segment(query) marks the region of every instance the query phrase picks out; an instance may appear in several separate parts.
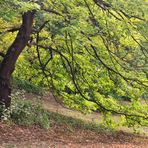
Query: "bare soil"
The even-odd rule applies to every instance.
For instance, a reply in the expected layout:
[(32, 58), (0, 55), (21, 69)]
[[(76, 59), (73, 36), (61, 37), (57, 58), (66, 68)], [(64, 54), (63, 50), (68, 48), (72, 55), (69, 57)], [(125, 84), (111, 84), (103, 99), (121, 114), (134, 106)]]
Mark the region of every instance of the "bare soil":
[(107, 133), (100, 133), (93, 131), (88, 130), (76, 129), (72, 132), (67, 125), (56, 126), (56, 125), (52, 126), (50, 130), (41, 129), (40, 127), (36, 126), (27, 127), (14, 125), (9, 126), (9, 125), (4, 123), (0, 123), (0, 148), (148, 148), (148, 140), (146, 137), (136, 136), (129, 134), (125, 133), (121, 131), (115, 134)]

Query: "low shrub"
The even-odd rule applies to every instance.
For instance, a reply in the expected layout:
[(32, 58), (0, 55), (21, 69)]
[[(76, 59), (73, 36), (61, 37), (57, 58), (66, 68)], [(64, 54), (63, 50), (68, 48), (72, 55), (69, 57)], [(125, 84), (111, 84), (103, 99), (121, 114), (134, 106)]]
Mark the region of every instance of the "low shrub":
[(22, 98), (18, 98), (18, 94), (17, 93), (13, 95), (12, 96), (12, 103), (10, 108), (8, 109), (0, 108), (1, 120), (9, 120), (19, 125), (23, 125), (28, 126), (33, 125), (33, 124), (41, 126), (43, 128), (49, 129), (49, 117), (48, 112), (47, 112), (43, 109), (39, 103), (34, 103), (30, 100), (29, 100)]

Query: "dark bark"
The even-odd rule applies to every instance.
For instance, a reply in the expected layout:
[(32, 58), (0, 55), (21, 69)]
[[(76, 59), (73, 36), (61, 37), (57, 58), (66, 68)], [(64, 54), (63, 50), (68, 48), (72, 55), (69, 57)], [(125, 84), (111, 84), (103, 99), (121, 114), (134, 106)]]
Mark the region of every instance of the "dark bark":
[(9, 47), (7, 52), (0, 66), (0, 102), (6, 106), (7, 107), (9, 107), (11, 102), (11, 98), (10, 96), (11, 92), (10, 83), (10, 78), (15, 68), (15, 65), (18, 58), (21, 53), (27, 44), (30, 38), (30, 37), (32, 30), (34, 16), (34, 12), (32, 11), (28, 11), (22, 15), (22, 24), (16, 37), (14, 41), (10, 47)]

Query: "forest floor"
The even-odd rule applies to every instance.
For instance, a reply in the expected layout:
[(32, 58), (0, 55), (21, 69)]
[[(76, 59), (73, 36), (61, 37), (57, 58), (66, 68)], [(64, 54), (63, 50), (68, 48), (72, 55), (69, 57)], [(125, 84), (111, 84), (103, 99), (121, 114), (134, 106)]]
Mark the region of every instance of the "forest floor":
[[(54, 122), (49, 130), (43, 129), (37, 126), (31, 126), (29, 127), (0, 123), (0, 148), (148, 148), (148, 137), (144, 136), (136, 135), (130, 133), (124, 132), (120, 130), (120, 131), (114, 133), (110, 132), (101, 132), (89, 130), (90, 129), (73, 128), (69, 125), (64, 123), (59, 125)], [(54, 96), (53, 98), (52, 94), (48, 94), (43, 97), (43, 104), (46, 109), (52, 112), (54, 112), (67, 116), (80, 119), (86, 122), (88, 121), (89, 122), (93, 121), (97, 123), (101, 121), (100, 120), (101, 116), (97, 113), (95, 113), (87, 115), (82, 114), (81, 112), (68, 109), (56, 102)], [(27, 93), (25, 97), (29, 99), (36, 98), (36, 95), (31, 94)]]

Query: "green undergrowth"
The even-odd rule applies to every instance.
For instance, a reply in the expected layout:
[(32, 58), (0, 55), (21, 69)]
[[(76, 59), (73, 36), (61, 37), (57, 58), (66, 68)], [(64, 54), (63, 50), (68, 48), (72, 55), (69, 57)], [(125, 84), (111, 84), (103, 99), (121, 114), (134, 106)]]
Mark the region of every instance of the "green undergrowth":
[(44, 91), (43, 87), (41, 87), (30, 82), (29, 81), (17, 78), (13, 78), (12, 80), (12, 84), (13, 88), (17, 89), (21, 89), (27, 91), (25, 92), (33, 93), (38, 95), (42, 95), (44, 92)]
[(16, 92), (16, 93), (12, 95), (12, 100), (11, 107), (6, 109), (5, 107), (1, 105), (0, 108), (0, 117), (1, 121), (4, 121), (10, 123), (14, 123), (20, 125), (29, 126), (34, 125), (38, 125), (42, 128), (48, 129), (50, 127), (50, 123), (49, 119), (48, 112), (43, 109), (39, 102), (34, 103), (30, 100), (28, 100), (22, 97), (22, 98), (20, 97), (21, 93)]

